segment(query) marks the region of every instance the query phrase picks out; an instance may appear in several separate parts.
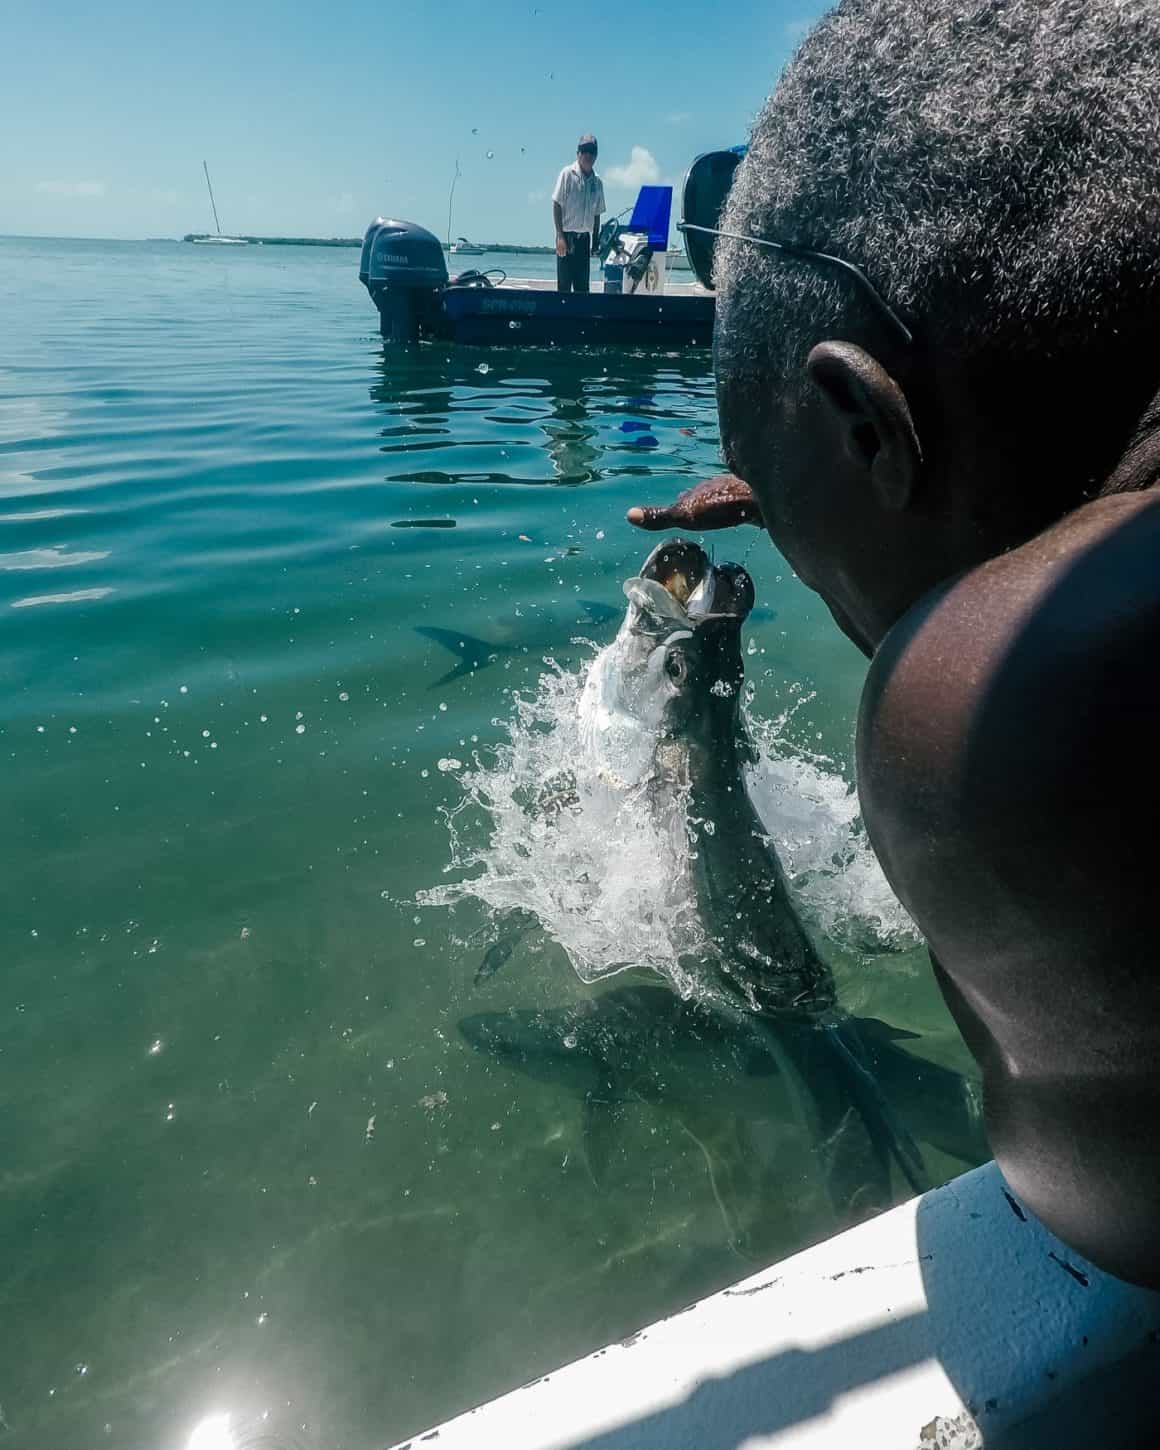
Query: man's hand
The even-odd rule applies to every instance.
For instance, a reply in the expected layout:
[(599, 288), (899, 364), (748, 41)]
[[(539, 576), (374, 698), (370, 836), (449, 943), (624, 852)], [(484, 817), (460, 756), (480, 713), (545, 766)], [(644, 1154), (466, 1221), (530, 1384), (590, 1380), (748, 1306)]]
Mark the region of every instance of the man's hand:
[(557, 234), (555, 244), (556, 255), (561, 258), (565, 257), (568, 252), (568, 245), (565, 237), (561, 234)]
[(637, 506), (629, 509), (627, 516), (629, 522), (648, 531), (682, 528), (698, 532), (720, 529), (748, 523), (761, 527), (763, 523), (759, 507), (749, 486), (732, 474), (724, 473), (709, 479), (681, 493), (671, 506)]

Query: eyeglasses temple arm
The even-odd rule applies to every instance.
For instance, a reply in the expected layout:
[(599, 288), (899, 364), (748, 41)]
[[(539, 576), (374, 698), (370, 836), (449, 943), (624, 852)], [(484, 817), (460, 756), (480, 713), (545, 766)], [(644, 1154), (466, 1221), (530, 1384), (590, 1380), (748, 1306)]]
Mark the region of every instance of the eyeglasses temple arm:
[(881, 313), (891, 324), (908, 345), (913, 345), (913, 334), (862, 270), (852, 263), (840, 257), (787, 243), (702, 226), (682, 221), (677, 224), (677, 230), (684, 232), (689, 231), (746, 242), (795, 257), (822, 262), (843, 270), (857, 280), (869, 295)]

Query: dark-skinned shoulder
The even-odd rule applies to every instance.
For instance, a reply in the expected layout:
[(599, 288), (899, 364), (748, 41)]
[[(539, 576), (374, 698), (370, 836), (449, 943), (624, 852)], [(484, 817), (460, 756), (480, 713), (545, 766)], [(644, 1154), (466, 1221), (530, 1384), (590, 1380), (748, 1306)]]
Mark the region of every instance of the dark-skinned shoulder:
[[(928, 920), (934, 950), (970, 896), (1002, 885), (1006, 894), (1019, 890), (1022, 911), (1057, 898), (1083, 881), (1086, 902), (1097, 879), (1115, 896), (1133, 899), (1123, 873), (1138, 876), (1140, 851), (1155, 827), (1137, 808), (1160, 792), (1160, 496), (1147, 491), (1093, 502), (1025, 545), (963, 575), (920, 601), (889, 633), (870, 666), (859, 722), (859, 787), (868, 828), (888, 874), (912, 909)], [(934, 863), (970, 870), (957, 888), (930, 878)], [(1091, 832), (1105, 826), (1112, 833), (1096, 845)], [(1152, 883), (1157, 875), (1149, 860), (1142, 874)]]
[(1148, 1227), (1160, 1220), (1160, 987), (1156, 966), (1157, 825), (1160, 801), (1160, 498), (1147, 491), (1095, 501), (1025, 545), (942, 586), (900, 619), (872, 660), (859, 721), (859, 790), (869, 835), (891, 883), (926, 937), (950, 1008), (982, 1068), (992, 1148), (1011, 1184), (1050, 1227), (1097, 1263), (1142, 1282), (1160, 1285), (1160, 1245)]

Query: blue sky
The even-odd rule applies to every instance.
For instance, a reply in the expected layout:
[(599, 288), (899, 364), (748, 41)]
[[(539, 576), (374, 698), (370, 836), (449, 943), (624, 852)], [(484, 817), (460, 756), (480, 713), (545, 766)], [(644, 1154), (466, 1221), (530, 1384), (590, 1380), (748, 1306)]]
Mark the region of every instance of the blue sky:
[(339, 0), (312, 6), (245, 0), (177, 4), (170, 0), (5, 1), (0, 81), (0, 233), (103, 237), (175, 236), (213, 226), (200, 163), (209, 162), (223, 230), (250, 234), (357, 235), (378, 212), (414, 219), (443, 234), (456, 157), (462, 173), (455, 192), (454, 230), (487, 241), (550, 242), (550, 187), (583, 130), (596, 131), (610, 208), (626, 206), (642, 180), (677, 180), (698, 151), (743, 140), (756, 112), (805, 29), (826, 7), (822, 0), (664, 0), (624, 4), (621, 20), (609, 0), (583, 4), (544, 0), (401, 5), (398, 0)]

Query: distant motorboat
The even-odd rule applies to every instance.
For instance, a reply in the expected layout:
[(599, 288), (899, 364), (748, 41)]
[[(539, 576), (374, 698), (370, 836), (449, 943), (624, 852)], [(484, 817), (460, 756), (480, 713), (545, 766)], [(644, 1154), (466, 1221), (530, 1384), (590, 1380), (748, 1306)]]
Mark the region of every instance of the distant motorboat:
[[(425, 338), (471, 345), (606, 345), (709, 348), (712, 340), (715, 295), (699, 283), (668, 281), (666, 271), (673, 188), (649, 185), (641, 188), (627, 230), (615, 219), (601, 230), (602, 279), (588, 293), (560, 293), (553, 278), (508, 279), (503, 269), (466, 269), (451, 278), (443, 240), (411, 221), (378, 217), (366, 230), (358, 273), (380, 315), (380, 331), (386, 340), (408, 343)], [(448, 251), (487, 251), (461, 237)]]
[(220, 223), (216, 209), (216, 204), (209, 175), (207, 162), (203, 159), (203, 166), (216, 227), (216, 235), (208, 235), (191, 238), (195, 244), (208, 245), (249, 245), (248, 239), (229, 236), (221, 234)]
[(471, 255), (484, 255), (488, 249), (478, 244), (474, 243), (463, 237), (459, 237), (450, 247), (449, 251), (454, 254)]

